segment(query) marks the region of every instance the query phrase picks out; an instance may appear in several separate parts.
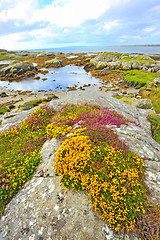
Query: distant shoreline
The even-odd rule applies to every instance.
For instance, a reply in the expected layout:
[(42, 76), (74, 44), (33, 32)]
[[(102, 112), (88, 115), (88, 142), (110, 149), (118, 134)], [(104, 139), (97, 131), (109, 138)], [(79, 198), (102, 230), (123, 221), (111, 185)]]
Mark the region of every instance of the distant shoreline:
[(40, 52), (44, 51), (49, 52), (53, 52), (72, 53), (91, 53), (110, 52), (129, 53), (149, 54), (160, 54), (160, 44), (147, 44), (145, 45), (128, 45), (110, 46), (75, 46), (57, 47), (47, 47), (31, 49), (27, 49), (11, 50), (7, 50), (10, 51), (18, 51), (16, 52), (25, 51)]
[(110, 47), (150, 47), (148, 46), (155, 47), (160, 47), (160, 44), (147, 44), (143, 45), (115, 45)]

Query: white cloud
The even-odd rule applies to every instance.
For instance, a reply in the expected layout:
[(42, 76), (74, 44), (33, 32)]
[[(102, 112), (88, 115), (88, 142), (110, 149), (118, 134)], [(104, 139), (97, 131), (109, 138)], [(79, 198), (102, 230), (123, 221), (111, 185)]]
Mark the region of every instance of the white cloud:
[(38, 22), (42, 22), (46, 21), (51, 24), (55, 24), (59, 26), (66, 27), (75, 27), (87, 20), (93, 19), (97, 19), (114, 5), (119, 4), (126, 2), (131, 0), (72, 0), (55, 0), (49, 5), (45, 5), (44, 9), (38, 9), (38, 0), (4, 0), (0, 4), (0, 19), (2, 22), (6, 22), (9, 20), (23, 20), (25, 24), (28, 24)]
[(3, 3), (2, 7), (5, 6), (5, 10), (4, 8), (0, 13), (0, 20), (4, 22), (7, 22), (9, 20), (22, 20), (26, 23), (29, 23), (34, 10), (37, 4), (37, 0), (15, 0), (13, 6), (13, 0), (5, 0), (5, 4)]
[(155, 29), (155, 27), (146, 27), (144, 30), (145, 33), (150, 33), (154, 31)]
[(104, 26), (104, 28), (108, 31), (112, 30), (112, 29), (117, 27), (120, 26), (120, 22), (119, 24), (118, 20), (114, 20), (106, 23), (105, 21)]
[(65, 28), (64, 31), (64, 33), (67, 33), (72, 32), (72, 29), (68, 28)]
[(0, 37), (0, 41), (2, 48), (8, 49), (8, 45), (10, 49), (15, 49), (15, 45), (17, 45), (17, 41), (18, 42), (24, 39), (24, 36), (25, 32), (20, 32), (22, 33), (15, 33), (4, 35)]
[(53, 24), (55, 24), (64, 27), (75, 27), (79, 25), (85, 21), (91, 19), (97, 19), (106, 11), (110, 9), (112, 5), (119, 4), (119, 3), (129, 1), (127, 0), (93, 0), (60, 0), (58, 1), (54, 1), (51, 5), (47, 5), (44, 9), (38, 9), (34, 12), (32, 20), (33, 22), (38, 21), (47, 21)]
[(51, 39), (53, 41), (57, 34), (54, 33), (51, 27), (48, 26), (48, 27), (40, 29), (28, 31), (29, 32), (25, 31), (19, 33), (5, 34), (7, 35), (0, 36), (0, 40), (1, 48), (3, 48), (9, 50), (34, 49), (39, 48), (40, 45), (43, 49), (44, 43), (46, 46), (47, 41)]
[(35, 37), (37, 41), (38, 40), (52, 37), (53, 38), (57, 35), (51, 31), (53, 30), (49, 27), (47, 27), (42, 29), (33, 30), (28, 33), (29, 35), (34, 37), (34, 39)]

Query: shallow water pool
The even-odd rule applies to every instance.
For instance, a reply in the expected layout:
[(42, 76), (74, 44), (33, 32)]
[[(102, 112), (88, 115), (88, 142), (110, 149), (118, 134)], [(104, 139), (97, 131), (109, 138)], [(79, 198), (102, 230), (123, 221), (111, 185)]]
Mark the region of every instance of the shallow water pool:
[[(46, 69), (50, 72), (46, 74), (37, 73), (39, 74), (35, 75), (40, 77), (41, 78), (37, 80), (32, 78), (21, 79), (21, 80), (9, 82), (10, 81), (0, 81), (0, 85), (1, 87), (5, 87), (10, 90), (16, 90), (37, 92), (42, 90), (49, 91), (59, 91), (66, 90), (68, 86), (69, 87), (73, 87), (77, 84), (77, 88), (81, 86), (83, 87), (84, 84), (91, 84), (91, 86), (100, 84), (99, 80), (96, 78), (91, 76), (91, 74), (86, 72), (82, 67), (70, 65), (67, 65), (67, 66), (59, 68), (52, 68)], [(47, 70), (43, 68), (42, 70)]]

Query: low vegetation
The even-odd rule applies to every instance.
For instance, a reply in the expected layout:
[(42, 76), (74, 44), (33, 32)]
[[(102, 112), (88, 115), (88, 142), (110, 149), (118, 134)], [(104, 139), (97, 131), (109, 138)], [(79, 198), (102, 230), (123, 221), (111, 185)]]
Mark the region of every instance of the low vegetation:
[(4, 106), (5, 107), (0, 107), (0, 114), (2, 115), (10, 111), (9, 108)]
[[(114, 52), (107, 52), (106, 51), (105, 56), (111, 55), (109, 54), (114, 55), (116, 55), (114, 56), (120, 57), (124, 55), (122, 53)], [(126, 55), (126, 54), (125, 53), (125, 55)]]
[(154, 109), (157, 112), (155, 113), (160, 113), (160, 85), (159, 83), (156, 87), (154, 86), (147, 88), (148, 84), (152, 82), (155, 78), (160, 77), (160, 75), (159, 73), (145, 72), (137, 70), (131, 70), (125, 72), (124, 81), (128, 82), (129, 83), (134, 82), (138, 84), (145, 84), (145, 86), (140, 89), (140, 94), (141, 94), (143, 98), (147, 98), (150, 99), (153, 105)]
[(15, 52), (6, 51), (2, 51), (1, 53), (0, 51), (0, 61), (7, 60), (21, 60), (23, 57), (23, 59), (27, 59), (28, 57), (29, 56), (25, 56), (21, 57), (23, 56), (16, 57), (12, 57), (12, 54), (15, 54)]
[(20, 125), (5, 132), (0, 133), (0, 195), (0, 210), (2, 214), (6, 205), (21, 188), (23, 188), (25, 182), (30, 179), (37, 167), (41, 160), (40, 155), (40, 151), (42, 146), (47, 139), (46, 134), (46, 127), (50, 122), (53, 115), (53, 110), (49, 108), (44, 106), (34, 112), (25, 120)]
[[(20, 125), (5, 132), (0, 133), (0, 183), (1, 187), (0, 192), (0, 200), (1, 212), (2, 214), (6, 205), (32, 176), (41, 160), (40, 151), (46, 139), (54, 137), (64, 140), (56, 154), (55, 163), (55, 169), (60, 176), (63, 186), (67, 188), (73, 187), (76, 191), (83, 190), (87, 190), (89, 194), (93, 207), (106, 222), (117, 231), (123, 229), (130, 231), (135, 228), (140, 236), (145, 236), (144, 239), (154, 239), (158, 240), (159, 228), (158, 224), (159, 218), (158, 206), (152, 205), (152, 207), (147, 198), (148, 190), (143, 181), (144, 177), (143, 160), (128, 149), (127, 145), (123, 141), (119, 140), (118, 135), (109, 127), (105, 125), (115, 125), (119, 127), (123, 124), (128, 124), (130, 121), (113, 111), (106, 109), (101, 109), (96, 106), (76, 106), (73, 105), (69, 106), (64, 106), (60, 111), (55, 113), (52, 109), (46, 106), (41, 107), (35, 111), (25, 120)], [(153, 215), (148, 215), (150, 210)]]
[[(130, 56), (121, 59), (120, 62), (124, 62), (122, 61), (128, 62), (133, 61), (137, 61), (143, 64), (147, 62), (151, 63), (155, 63), (157, 62), (151, 59), (145, 59), (143, 54), (142, 56), (140, 55), (139, 55), (135, 57), (128, 57)], [(128, 56), (126, 54), (123, 55)]]
[(160, 114), (160, 83), (157, 87), (157, 88), (154, 87), (149, 90), (149, 91), (145, 89), (141, 89), (140, 94), (141, 92), (142, 97), (145, 98), (150, 99), (153, 105), (154, 109), (158, 115), (159, 112)]
[(141, 55), (133, 56), (135, 55), (130, 56), (130, 54), (125, 53), (111, 52), (107, 52), (106, 51), (105, 56), (112, 55), (116, 56), (120, 58), (120, 62), (124, 62), (122, 61), (128, 62), (133, 61), (137, 61), (143, 64), (147, 62), (151, 63), (155, 63), (157, 62), (153, 60), (148, 57), (148, 60), (145, 55)]
[(124, 81), (129, 82), (133, 82), (141, 84), (142, 83), (152, 82), (156, 77), (160, 76), (160, 74), (158, 73), (147, 72), (136, 70), (129, 70), (124, 72), (125, 78), (124, 76)]
[(27, 105), (31, 105), (31, 108), (37, 106), (41, 104), (45, 104), (50, 101), (56, 98), (57, 98), (57, 96), (53, 94), (54, 95), (49, 96), (46, 98), (41, 99), (37, 99), (26, 102), (22, 105), (19, 105), (19, 108), (22, 109), (26, 107)]
[(160, 145), (160, 115), (153, 114), (149, 116), (148, 115), (148, 120), (151, 122), (153, 137)]

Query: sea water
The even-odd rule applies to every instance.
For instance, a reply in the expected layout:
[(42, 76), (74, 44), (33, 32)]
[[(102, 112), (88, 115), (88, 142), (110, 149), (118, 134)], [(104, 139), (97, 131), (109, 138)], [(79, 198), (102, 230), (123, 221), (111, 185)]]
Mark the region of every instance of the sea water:
[(40, 51), (56, 52), (70, 53), (95, 52), (111, 52), (128, 53), (133, 53), (150, 54), (160, 54), (160, 44), (159, 46), (155, 45), (151, 45), (149, 46), (101, 46), (97, 47), (91, 46), (84, 46), (86, 47), (80, 46), (76, 46), (66, 47), (56, 48), (38, 49), (32, 49), (32, 51), (35, 51), (42, 52)]
[[(91, 76), (91, 74), (86, 72), (82, 67), (70, 65), (67, 65), (67, 66), (59, 68), (50, 68), (46, 70), (50, 71), (48, 73), (44, 75), (40, 73), (39, 72), (36, 76), (40, 77), (41, 78), (37, 80), (33, 78), (24, 78), (17, 81), (14, 81), (10, 82), (6, 80), (7, 81), (0, 81), (0, 85), (1, 87), (5, 87), (10, 90), (19, 90), (24, 91), (29, 90), (27, 91), (37, 92), (42, 90), (49, 91), (58, 91), (67, 90), (67, 87), (73, 87), (77, 84), (77, 88), (81, 86), (83, 87), (84, 84), (91, 84), (91, 86), (98, 85), (100, 84), (98, 79), (94, 77)], [(41, 70), (45, 70), (44, 68)], [(47, 79), (45, 80), (42, 79)]]

